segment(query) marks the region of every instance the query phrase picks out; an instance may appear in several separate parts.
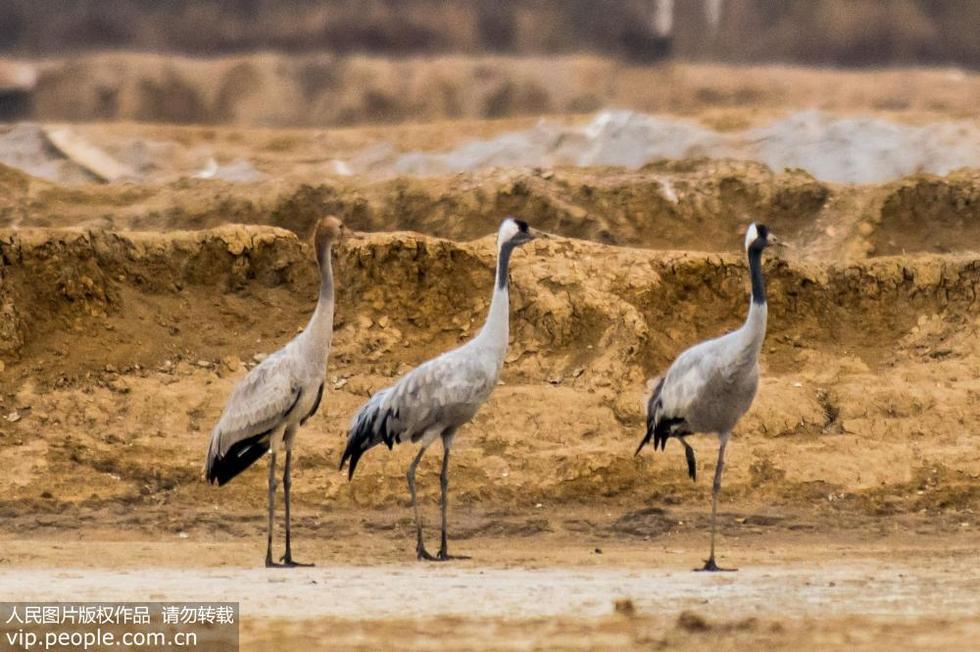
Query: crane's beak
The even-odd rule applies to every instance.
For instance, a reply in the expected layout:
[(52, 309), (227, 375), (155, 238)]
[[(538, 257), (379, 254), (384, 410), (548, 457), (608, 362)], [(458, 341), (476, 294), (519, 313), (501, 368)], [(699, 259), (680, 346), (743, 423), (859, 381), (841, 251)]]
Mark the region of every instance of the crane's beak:
[(550, 240), (557, 238), (553, 234), (533, 228), (529, 228), (528, 232), (530, 239), (535, 240)]

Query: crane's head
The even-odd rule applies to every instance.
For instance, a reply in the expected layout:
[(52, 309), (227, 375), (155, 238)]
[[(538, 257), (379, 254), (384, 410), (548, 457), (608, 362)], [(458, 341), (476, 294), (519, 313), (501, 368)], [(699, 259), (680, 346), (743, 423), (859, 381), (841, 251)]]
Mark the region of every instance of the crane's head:
[(513, 247), (522, 245), (541, 235), (537, 232), (530, 228), (526, 222), (507, 217), (501, 224), (498, 234), (498, 241), (497, 239), (498, 250), (506, 246)]
[(745, 248), (747, 252), (751, 250), (762, 250), (771, 245), (778, 246), (784, 246), (784, 243), (771, 233), (766, 225), (758, 223), (753, 223), (748, 226), (745, 238)]
[(322, 263), (323, 256), (329, 249), (333, 242), (341, 240), (347, 230), (341, 221), (337, 218), (333, 216), (328, 216), (321, 219), (316, 228), (314, 240), (318, 262)]
[(340, 238), (345, 229), (344, 225), (341, 220), (334, 216), (328, 216), (321, 219), (317, 226), (316, 233), (316, 239), (318, 244), (332, 242)]

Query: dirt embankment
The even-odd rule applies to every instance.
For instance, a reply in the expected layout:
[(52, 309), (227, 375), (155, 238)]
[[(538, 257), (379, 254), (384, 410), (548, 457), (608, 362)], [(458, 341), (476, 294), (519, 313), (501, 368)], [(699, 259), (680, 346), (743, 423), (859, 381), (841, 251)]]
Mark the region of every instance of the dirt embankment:
[(980, 169), (961, 170), (944, 178), (925, 176), (906, 179), (890, 188), (881, 201), (880, 220), (872, 238), (875, 253), (886, 255), (922, 250), (925, 242), (929, 242), (929, 251), (946, 252), (969, 250), (980, 251)]
[[(260, 525), (253, 509), (264, 494), (264, 472), (252, 471), (217, 495), (200, 482), (200, 468), (206, 437), (232, 385), (257, 354), (277, 348), (306, 322), (317, 283), (309, 249), (286, 231), (257, 227), (226, 227), (197, 233), (8, 232), (0, 239), (5, 370), (0, 375), (0, 459), (12, 481), (1, 508), (13, 526), (43, 527), (98, 517), (150, 528), (218, 528), (208, 509), (219, 501), (227, 516), (220, 526), (238, 535)], [(977, 428), (977, 300), (980, 266), (974, 255), (886, 257), (852, 264), (773, 259), (769, 263), (770, 321), (759, 400), (740, 426), (729, 467), (727, 500), (760, 499), (840, 520), (926, 510), (941, 520), (973, 522), (980, 461), (970, 441)], [(472, 507), (576, 504), (603, 499), (658, 505), (703, 499), (704, 484), (691, 485), (677, 452), (632, 458), (640, 432), (644, 384), (684, 346), (737, 325), (747, 305), (745, 268), (737, 256), (643, 251), (560, 239), (530, 245), (513, 258), (512, 341), (502, 387), (461, 437), (454, 460), (454, 501)], [(472, 335), (482, 322), (490, 294), (493, 260), (490, 240), (462, 244), (396, 232), (352, 239), (338, 252), (336, 266), (341, 288), (325, 407), (304, 432), (295, 492), (301, 505), (390, 507), (403, 498), (405, 452), (372, 451), (352, 485), (334, 471), (346, 422), (367, 395), (410, 367)], [(624, 516), (623, 531), (648, 535), (674, 526), (657, 510)], [(712, 447), (706, 438), (700, 445), (702, 469), (712, 467)], [(425, 482), (424, 496), (434, 496), (435, 486)], [(842, 458), (848, 448), (862, 454)]]
[(980, 74), (945, 70), (845, 71), (769, 66), (742, 68), (719, 65), (678, 63), (664, 66), (634, 66), (588, 54), (559, 57), (454, 56), (396, 59), (361, 56), (258, 54), (204, 60), (142, 53), (106, 53), (37, 62), (37, 84), (24, 114), (9, 119), (47, 121), (132, 121), (263, 126), (328, 126), (589, 113), (608, 106), (653, 113), (698, 114), (719, 129), (740, 129), (776, 112), (815, 106), (830, 112), (880, 112), (914, 116), (974, 119)]
[(273, 181), (244, 185), (210, 180), (184, 180), (163, 186), (113, 185), (62, 186), (37, 180), (3, 167), (0, 225), (19, 228), (74, 226), (150, 230), (209, 228), (230, 222), (275, 225), (305, 236), (317, 217), (327, 212), (336, 214), (357, 231), (409, 230), (456, 240), (472, 240), (494, 231), (502, 215), (514, 214), (533, 223), (536, 227), (567, 236), (613, 244), (676, 249), (729, 250), (738, 244), (738, 226), (753, 219), (764, 220), (789, 237), (814, 234), (815, 224), (833, 189), (800, 172), (773, 173), (760, 164), (703, 160), (683, 163), (663, 163), (634, 173), (614, 169), (498, 170), (421, 179), (407, 177), (377, 181), (337, 177), (315, 183)]
[(161, 185), (124, 184), (65, 186), (39, 180), (0, 165), (0, 228), (68, 227), (155, 230), (212, 228), (230, 222), (279, 226), (305, 237), (316, 219), (326, 212), (337, 214), (358, 231), (408, 230), (461, 241), (477, 238), (493, 231), (502, 215), (513, 214), (553, 233), (602, 243), (658, 249), (727, 251), (738, 250), (742, 228), (753, 219), (767, 223), (778, 234), (798, 246), (798, 256), (816, 260), (857, 260), (868, 256), (913, 253), (976, 252), (980, 247), (980, 203), (977, 199), (980, 177), (968, 170), (941, 177), (923, 174), (880, 185), (852, 186), (819, 182), (802, 171), (773, 172), (763, 165), (746, 162), (697, 160), (653, 164), (634, 172), (613, 168), (486, 171), (433, 177), (377, 180), (297, 174), (274, 180), (245, 184), (188, 178)]

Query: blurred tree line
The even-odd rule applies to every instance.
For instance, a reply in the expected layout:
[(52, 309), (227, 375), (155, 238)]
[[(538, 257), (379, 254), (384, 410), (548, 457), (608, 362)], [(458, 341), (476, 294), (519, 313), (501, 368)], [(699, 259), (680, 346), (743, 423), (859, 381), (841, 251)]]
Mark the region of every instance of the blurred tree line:
[[(848, 66), (943, 64), (980, 68), (980, 0), (601, 0), (165, 0), (0, 0), (0, 54), (28, 57), (107, 49), (145, 50), (212, 55), (258, 50), (360, 52), (392, 55), (462, 53), (535, 54), (589, 52), (638, 60), (654, 60), (667, 57), (738, 62), (780, 62)], [(669, 7), (668, 29), (664, 29), (662, 5)]]

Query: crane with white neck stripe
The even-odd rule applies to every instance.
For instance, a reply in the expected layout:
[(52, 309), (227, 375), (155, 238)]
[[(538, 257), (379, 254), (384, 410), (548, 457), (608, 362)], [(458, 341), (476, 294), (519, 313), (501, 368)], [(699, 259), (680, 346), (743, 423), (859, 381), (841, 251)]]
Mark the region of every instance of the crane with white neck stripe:
[(663, 450), (668, 439), (677, 438), (684, 447), (691, 480), (696, 480), (696, 462), (693, 448), (686, 441), (687, 436), (697, 433), (717, 433), (720, 441), (712, 489), (711, 540), (710, 555), (701, 571), (730, 570), (717, 567), (715, 560), (715, 541), (717, 504), (724, 464), (725, 449), (733, 428), (750, 406), (756, 394), (759, 380), (758, 361), (767, 326), (767, 301), (761, 264), (762, 252), (768, 245), (783, 245), (769, 231), (765, 225), (753, 223), (748, 227), (745, 239), (745, 248), (751, 276), (751, 299), (748, 315), (742, 327), (721, 337), (699, 343), (680, 354), (665, 374), (653, 381), (654, 388), (647, 405), (647, 427), (645, 436), (637, 449), (637, 455), (652, 438), (654, 448)]
[[(390, 449), (396, 444), (411, 443), (419, 445), (419, 450), (407, 470), (407, 480), (414, 512), (417, 536), (416, 554), (420, 561), (445, 561), (455, 558), (448, 554), (447, 536), (448, 470), (449, 455), (457, 430), (472, 419), (497, 384), (507, 351), (509, 334), (508, 264), (514, 249), (543, 234), (529, 228), (525, 222), (507, 218), (500, 225), (497, 240), (497, 261), (494, 290), (486, 322), (478, 334), (464, 345), (426, 362), (409, 372), (393, 385), (375, 393), (353, 418), (340, 468), (349, 462), (349, 479), (353, 476), (359, 460), (368, 449), (383, 443)], [(426, 450), (437, 439), (442, 439), (443, 455), (440, 479), (441, 493), (441, 544), (437, 556), (429, 554), (424, 545), (422, 522), (417, 502), (415, 479), (416, 468)]]

